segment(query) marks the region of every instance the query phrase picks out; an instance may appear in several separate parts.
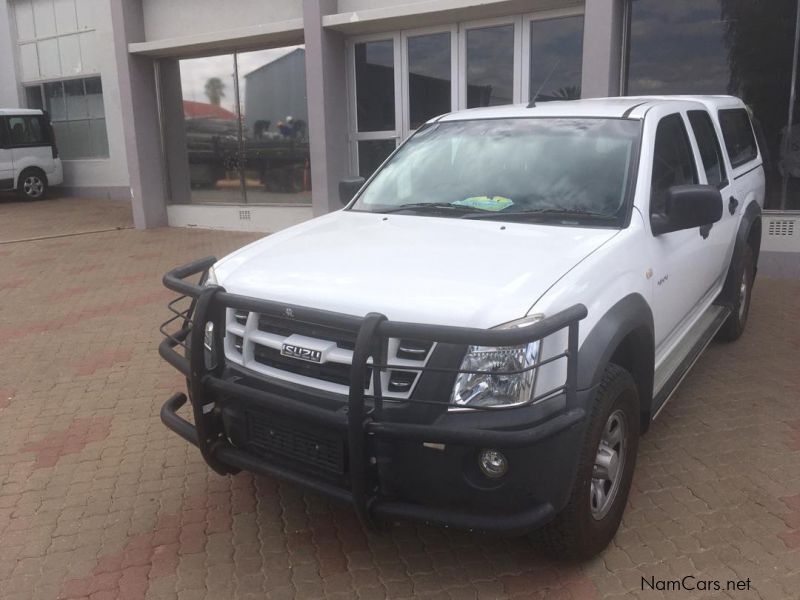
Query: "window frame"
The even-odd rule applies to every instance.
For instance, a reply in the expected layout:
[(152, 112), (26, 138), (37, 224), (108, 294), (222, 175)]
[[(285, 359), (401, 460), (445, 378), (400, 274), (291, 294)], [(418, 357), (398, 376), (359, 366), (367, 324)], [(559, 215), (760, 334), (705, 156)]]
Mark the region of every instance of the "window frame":
[(698, 167), (702, 167), (703, 176), (706, 184), (709, 184), (706, 166), (703, 160), (703, 154), (700, 145), (700, 141), (692, 121), (691, 113), (698, 113), (706, 117), (714, 137), (713, 140), (719, 161), (721, 173), (721, 181), (716, 184), (710, 184), (721, 190), (728, 186), (730, 182), (727, 163), (720, 141), (719, 136), (712, 117), (708, 110), (704, 108), (687, 109), (685, 116), (696, 148), (697, 155), (696, 160)]
[[(386, 140), (394, 139), (396, 148), (401, 138), (402, 119), (397, 108), (402, 106), (403, 88), (401, 79), (401, 62), (398, 50), (400, 42), (400, 32), (364, 35), (349, 38), (346, 43), (346, 92), (348, 96), (348, 132), (350, 151), (350, 161), (351, 172), (359, 173), (358, 146), (358, 141)], [(383, 41), (393, 41), (394, 96), (395, 108), (394, 112), (395, 128), (390, 130), (363, 132), (358, 131), (357, 112), (357, 97), (355, 65), (355, 46), (360, 43)]]
[(450, 111), (454, 110), (458, 106), (459, 90), (458, 81), (459, 77), (458, 44), (458, 25), (452, 25), (428, 27), (400, 32), (400, 47), (401, 69), (400, 73), (402, 85), (402, 118), (400, 130), (400, 139), (406, 139), (417, 130), (410, 127), (410, 86), (408, 82), (409, 73), (408, 52), (408, 42), (409, 38), (446, 33), (450, 33)]
[[(106, 137), (107, 154), (102, 154), (67, 158), (60, 156), (62, 162), (77, 161), (106, 161), (111, 159), (111, 148), (108, 138), (108, 119), (106, 115), (105, 94), (101, 73), (88, 73), (69, 77), (51, 78), (21, 84), (25, 91), (27, 104), (27, 89), (38, 88), (42, 106), (42, 110), (48, 121), (47, 125), (52, 132), (52, 139), (55, 139), (55, 129), (54, 124), (61, 123), (83, 122), (88, 121), (92, 127), (91, 122), (103, 121)], [(72, 119), (68, 118), (54, 119), (47, 109), (47, 99), (44, 88), (46, 84), (61, 84), (62, 94), (66, 107), (66, 96), (65, 83), (71, 81), (82, 81), (85, 99), (86, 95), (86, 82), (90, 79), (99, 79), (101, 87), (103, 87), (102, 97), (103, 101), (103, 117), (89, 117)]]
[(509, 25), (513, 25), (512, 104), (522, 102), (521, 74), (522, 32), (522, 15), (507, 17), (502, 17), (465, 22), (458, 25), (458, 57), (459, 67), (458, 71), (459, 83), (459, 92), (457, 110), (467, 109), (467, 35), (469, 31)]
[[(514, 57), (512, 103), (527, 103), (530, 92), (530, 30), (532, 21), (544, 21), (566, 17), (583, 16), (585, 29), (585, 6), (581, 4), (568, 7), (551, 9), (486, 19), (457, 22), (443, 25), (386, 31), (348, 37), (345, 42), (345, 81), (347, 97), (347, 121), (349, 164), (352, 173), (359, 173), (358, 142), (365, 141), (394, 139), (396, 148), (416, 131), (410, 128), (410, 102), (408, 86), (408, 39), (422, 35), (449, 32), (451, 37), (451, 111), (466, 109), (466, 34), (468, 30), (510, 24), (514, 25)], [(395, 127), (391, 130), (358, 132), (355, 66), (355, 45), (359, 43), (393, 40), (395, 115)]]
[[(521, 88), (522, 96), (520, 102), (529, 103), (530, 91), (531, 42), (532, 44), (531, 29), (531, 23), (537, 21), (546, 21), (556, 19), (581, 16), (584, 17), (584, 31), (586, 26), (585, 17), (585, 5), (578, 5), (570, 7), (547, 10), (532, 13), (528, 13), (522, 17), (522, 41), (521, 64)], [(583, 64), (581, 64), (581, 75), (583, 72)], [(581, 56), (581, 63), (583, 63), (583, 56)]]
[(684, 140), (688, 150), (694, 173), (694, 179), (697, 185), (700, 181), (700, 174), (698, 160), (699, 156), (697, 147), (695, 141), (690, 133), (690, 126), (688, 118), (681, 109), (680, 111), (668, 113), (661, 116), (655, 126), (653, 134), (653, 148), (650, 169), (650, 180), (648, 186), (648, 193), (647, 197), (648, 207), (647, 215), (650, 220), (657, 214), (664, 214), (653, 210), (653, 177), (655, 170), (654, 168), (656, 159), (656, 148), (658, 140), (658, 130), (660, 126), (665, 120), (676, 117), (682, 126)]

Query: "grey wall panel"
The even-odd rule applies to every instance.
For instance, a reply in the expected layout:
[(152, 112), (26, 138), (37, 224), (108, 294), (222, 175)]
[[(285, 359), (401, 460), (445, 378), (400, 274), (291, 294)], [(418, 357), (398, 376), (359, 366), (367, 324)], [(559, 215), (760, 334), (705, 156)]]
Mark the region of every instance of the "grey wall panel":
[(620, 74), (622, 51), (622, 34), (623, 0), (592, 0), (585, 3), (583, 57), (582, 76), (582, 94), (583, 98), (614, 96), (620, 94)]
[(233, 2), (221, 2), (217, 0), (142, 0), (144, 31), (143, 41), (150, 41), (223, 31), (259, 24), (278, 22), (300, 17), (302, 13), (301, 0), (237, 0)]
[(336, 9), (336, 0), (304, 0), (305, 45), (306, 51), (306, 79), (309, 115), (310, 157), (312, 180), (312, 202), (314, 214), (319, 215), (341, 208), (338, 198), (338, 181), (348, 173), (347, 97), (345, 69), (345, 42), (343, 34), (322, 28), (322, 16)]
[(167, 224), (165, 172), (161, 148), (161, 134), (159, 125), (154, 63), (153, 59), (128, 54), (128, 43), (141, 40), (144, 34), (140, 0), (110, 0), (111, 16), (115, 52), (118, 68), (120, 96), (131, 190), (134, 224), (138, 228), (163, 226)]

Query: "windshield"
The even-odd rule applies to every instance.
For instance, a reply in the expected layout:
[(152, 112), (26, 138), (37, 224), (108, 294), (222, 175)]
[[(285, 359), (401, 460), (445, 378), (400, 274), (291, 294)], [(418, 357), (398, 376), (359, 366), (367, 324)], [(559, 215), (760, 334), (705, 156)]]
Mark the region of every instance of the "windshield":
[(468, 218), (495, 218), (499, 220), (522, 220), (599, 221), (601, 225), (613, 224), (624, 215), (627, 185), (640, 130), (640, 121), (593, 118), (520, 118), (516, 119), (491, 119), (435, 123), (417, 132), (376, 174), (359, 196), (352, 209), (373, 212), (392, 212)]

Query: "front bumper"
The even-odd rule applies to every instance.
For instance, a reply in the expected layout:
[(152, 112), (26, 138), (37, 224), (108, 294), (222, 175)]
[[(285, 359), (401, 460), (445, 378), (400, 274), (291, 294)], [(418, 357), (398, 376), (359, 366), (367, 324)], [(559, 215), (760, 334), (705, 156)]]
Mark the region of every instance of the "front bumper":
[[(407, 519), (451, 527), (513, 535), (525, 533), (545, 524), (563, 507), (574, 478), (583, 432), (585, 398), (576, 389), (578, 322), (587, 314), (584, 306), (576, 306), (530, 326), (513, 330), (484, 330), (392, 322), (374, 312), (361, 318), (233, 295), (218, 286), (202, 286), (206, 271), (215, 261), (211, 257), (171, 271), (164, 278), (165, 286), (192, 299), (187, 311), (172, 310), (182, 322), (178, 332), (166, 335), (159, 348), (161, 356), (186, 376), (190, 395), (174, 394), (160, 410), (163, 423), (199, 449), (207, 463), (218, 473), (233, 473), (242, 470), (281, 478), (353, 506), (363, 524), (374, 527), (376, 519)], [(286, 314), (288, 307), (296, 318), (348, 327), (358, 331), (349, 380), (362, 383), (369, 365), (377, 383), (381, 371), (393, 366), (370, 358), (383, 355), (389, 337), (407, 337), (446, 343), (468, 343), (478, 345), (514, 345), (535, 341), (567, 327), (569, 342), (566, 352), (547, 360), (566, 359), (568, 375), (564, 386), (537, 396), (528, 406), (502, 410), (474, 410), (451, 414), (440, 401), (402, 400), (404, 405), (420, 402), (434, 408), (434, 416), (415, 423), (380, 395), (380, 385), (373, 385), (375, 396), (365, 397), (363, 385), (351, 385), (347, 403), (337, 409), (305, 401), (285, 389), (249, 385), (244, 378), (232, 375), (223, 363), (210, 368), (206, 365), (202, 335), (190, 336), (192, 330), (203, 332), (208, 321), (214, 323), (216, 347), (222, 347), (221, 335), (226, 307), (267, 314)], [(266, 423), (290, 420), (303, 430), (327, 432), (341, 440), (344, 466), (339, 477), (313, 471), (276, 456), (253, 452), (247, 441), (254, 415)], [(476, 454), (483, 448), (498, 448), (509, 457), (510, 473), (499, 481), (482, 477), (476, 468)], [(177, 413), (189, 400), (194, 418), (194, 425)], [(548, 415), (539, 410), (544, 403), (560, 407)], [(200, 284), (188, 283), (185, 278), (201, 274)], [(175, 350), (178, 345), (185, 347), (185, 357)]]

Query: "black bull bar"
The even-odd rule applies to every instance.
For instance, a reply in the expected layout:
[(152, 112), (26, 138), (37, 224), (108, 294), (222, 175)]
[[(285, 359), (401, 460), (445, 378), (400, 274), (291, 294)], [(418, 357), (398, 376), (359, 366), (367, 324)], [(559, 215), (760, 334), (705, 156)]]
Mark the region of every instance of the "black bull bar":
[[(208, 464), (220, 474), (235, 473), (242, 469), (287, 480), (354, 507), (361, 522), (374, 528), (374, 517), (418, 520), (461, 528), (520, 534), (552, 516), (552, 506), (547, 505), (510, 515), (484, 515), (464, 514), (378, 497), (369, 483), (369, 461), (366, 450), (368, 436), (383, 439), (484, 447), (518, 448), (535, 444), (581, 422), (585, 413), (577, 401), (578, 322), (587, 316), (586, 306), (579, 304), (527, 326), (507, 329), (484, 329), (389, 321), (383, 314), (373, 313), (360, 317), (233, 294), (216, 285), (205, 285), (209, 268), (217, 261), (211, 256), (173, 269), (163, 277), (164, 286), (180, 295), (167, 306), (174, 315), (160, 327), (164, 338), (159, 347), (160, 356), (186, 376), (194, 425), (176, 413), (188, 401), (184, 393), (175, 394), (162, 406), (160, 417), (166, 426), (197, 447)], [(495, 375), (515, 375), (562, 358), (568, 362), (565, 384), (534, 396), (526, 405), (557, 394), (565, 394), (566, 410), (536, 426), (521, 430), (472, 428), (393, 422), (382, 419), (383, 403), (399, 401), (382, 397), (381, 372), (394, 368), (410, 371), (431, 371), (447, 373), (477, 373), (481, 371), (387, 364), (387, 345), (389, 338), (404, 338), (444, 343), (483, 346), (517, 346), (540, 340), (567, 327), (568, 341), (566, 350), (518, 371), (491, 372)], [(227, 308), (286, 318), (289, 313), (294, 319), (357, 332), (350, 373), (349, 397), (345, 411), (333, 411), (223, 378), (224, 357), (220, 356), (214, 365), (206, 365), (205, 338), (207, 323), (213, 323), (214, 347), (223, 349)], [(345, 433), (349, 476), (349, 489), (264, 460), (234, 446), (227, 439), (214, 409), (216, 400), (223, 397)], [(370, 368), (373, 393), (367, 397), (363, 384)], [(398, 402), (421, 402), (441, 404), (441, 400), (405, 399)], [(177, 303), (190, 298), (189, 307), (181, 310)], [(472, 410), (514, 410), (497, 408), (477, 408)]]

